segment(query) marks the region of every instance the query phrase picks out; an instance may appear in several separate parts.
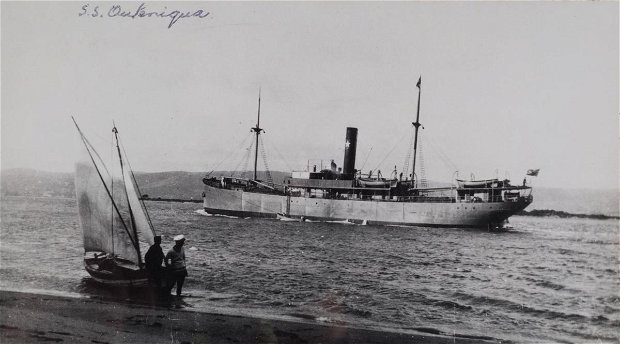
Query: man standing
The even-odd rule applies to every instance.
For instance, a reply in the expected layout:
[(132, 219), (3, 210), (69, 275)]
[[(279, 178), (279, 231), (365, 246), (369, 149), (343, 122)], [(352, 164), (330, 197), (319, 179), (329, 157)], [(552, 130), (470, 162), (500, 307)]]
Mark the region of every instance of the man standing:
[(177, 287), (176, 292), (176, 296), (181, 296), (182, 288), (185, 278), (188, 274), (186, 269), (185, 260), (185, 253), (183, 247), (185, 240), (184, 235), (178, 235), (174, 237), (175, 244), (174, 247), (169, 250), (164, 260), (165, 264), (168, 268), (169, 272), (169, 282), (168, 287), (170, 292), (176, 283)]
[(148, 275), (148, 279), (150, 284), (156, 286), (157, 288), (161, 288), (162, 270), (162, 263), (164, 259), (163, 251), (160, 245), (161, 243), (161, 235), (154, 236), (154, 244), (150, 247), (145, 256), (145, 262), (146, 268)]

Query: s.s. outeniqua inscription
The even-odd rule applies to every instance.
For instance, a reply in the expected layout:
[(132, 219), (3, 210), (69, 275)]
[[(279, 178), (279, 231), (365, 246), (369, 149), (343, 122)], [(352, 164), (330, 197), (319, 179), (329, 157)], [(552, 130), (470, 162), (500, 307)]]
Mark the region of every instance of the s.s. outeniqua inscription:
[(166, 19), (168, 24), (169, 29), (181, 19), (206, 19), (210, 17), (210, 12), (203, 9), (194, 9), (190, 10), (184, 9), (171, 9), (166, 6), (158, 8), (151, 5), (147, 6), (144, 2), (137, 6), (123, 3), (97, 4), (83, 3), (77, 16), (89, 18), (118, 18), (135, 20), (140, 19), (157, 18)]

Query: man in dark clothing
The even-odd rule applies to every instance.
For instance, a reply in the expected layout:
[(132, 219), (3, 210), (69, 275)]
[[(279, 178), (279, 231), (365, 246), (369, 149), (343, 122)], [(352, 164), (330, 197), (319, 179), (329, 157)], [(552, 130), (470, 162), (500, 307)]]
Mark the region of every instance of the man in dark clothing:
[(145, 256), (145, 263), (149, 281), (150, 284), (161, 288), (162, 274), (163, 274), (162, 267), (162, 263), (165, 257), (162, 249), (160, 245), (161, 243), (161, 236), (154, 236), (154, 244), (150, 247)]

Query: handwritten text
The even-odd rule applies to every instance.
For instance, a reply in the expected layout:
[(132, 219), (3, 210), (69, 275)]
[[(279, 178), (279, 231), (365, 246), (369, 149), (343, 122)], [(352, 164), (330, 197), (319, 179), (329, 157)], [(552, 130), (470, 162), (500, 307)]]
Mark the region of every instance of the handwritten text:
[(127, 8), (127, 5), (116, 4), (108, 6), (101, 6), (88, 4), (84, 4), (78, 14), (80, 17), (84, 16), (96, 18), (101, 18), (105, 17), (116, 18), (137, 19), (140, 18), (163, 18), (169, 20), (168, 28), (170, 28), (181, 19), (188, 18), (196, 18), (203, 19), (208, 17), (211, 13), (201, 9), (192, 11), (170, 10), (166, 7), (161, 10), (150, 10), (143, 2), (136, 8)]

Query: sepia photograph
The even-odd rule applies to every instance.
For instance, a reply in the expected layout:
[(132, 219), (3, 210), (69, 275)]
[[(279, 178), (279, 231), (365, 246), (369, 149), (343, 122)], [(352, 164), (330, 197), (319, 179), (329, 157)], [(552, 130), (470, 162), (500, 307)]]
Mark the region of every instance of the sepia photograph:
[(194, 1), (1, 1), (0, 6), (1, 57), (0, 170), (0, 343), (9, 343), (553, 343), (616, 343), (620, 342), (619, 7), (618, 1)]

